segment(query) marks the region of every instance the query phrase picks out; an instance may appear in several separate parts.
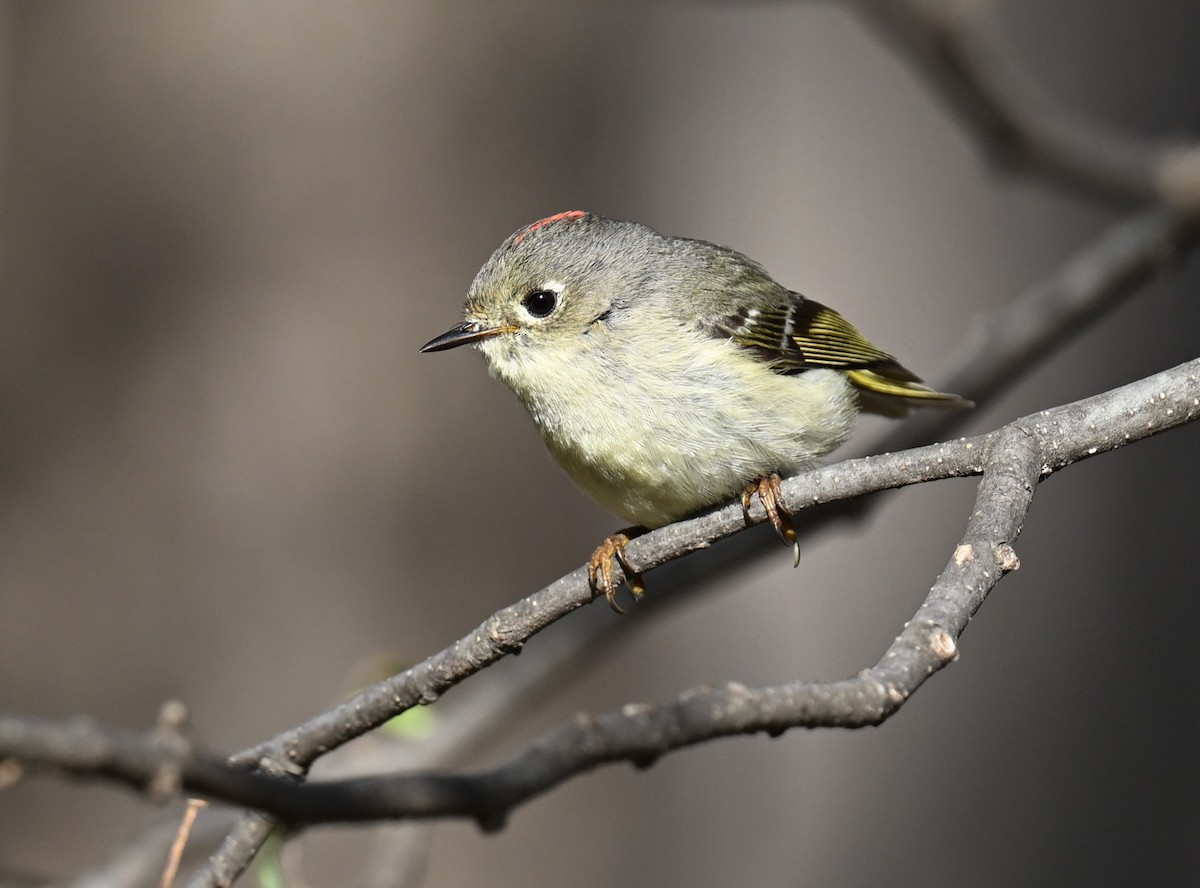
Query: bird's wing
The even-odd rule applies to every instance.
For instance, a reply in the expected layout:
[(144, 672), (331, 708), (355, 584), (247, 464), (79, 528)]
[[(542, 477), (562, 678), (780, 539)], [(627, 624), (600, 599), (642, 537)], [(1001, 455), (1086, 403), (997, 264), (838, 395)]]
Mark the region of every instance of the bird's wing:
[(821, 368), (842, 370), (857, 390), (864, 410), (893, 416), (904, 415), (911, 406), (968, 407), (971, 403), (955, 395), (942, 393), (921, 384), (920, 379), (891, 356), (874, 345), (855, 327), (834, 310), (798, 294), (785, 292), (787, 299), (778, 294), (741, 301), (737, 309), (727, 315), (712, 320), (706, 327), (712, 334), (728, 338), (771, 366), (776, 372), (791, 374)]

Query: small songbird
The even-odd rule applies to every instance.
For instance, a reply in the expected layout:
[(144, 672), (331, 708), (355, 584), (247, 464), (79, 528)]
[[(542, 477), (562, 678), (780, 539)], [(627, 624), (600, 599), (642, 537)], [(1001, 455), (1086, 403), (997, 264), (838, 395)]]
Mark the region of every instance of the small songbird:
[[(494, 374), (511, 388), (530, 413), (552, 455), (582, 489), (618, 516), (651, 530), (741, 495), (744, 508), (758, 494), (776, 530), (793, 544), (796, 537), (779, 498), (779, 477), (807, 468), (847, 439), (859, 409), (899, 417), (915, 406), (969, 407), (971, 402), (932, 389), (833, 310), (777, 283), (759, 264), (737, 251), (703, 241), (663, 236), (641, 224), (569, 210), (514, 231), (483, 266), (469, 288), (464, 321), (422, 346), (422, 353), (476, 343)], [(628, 534), (609, 537), (590, 559), (590, 580), (616, 610), (612, 560), (619, 560), (636, 598), (645, 588), (623, 557)]]

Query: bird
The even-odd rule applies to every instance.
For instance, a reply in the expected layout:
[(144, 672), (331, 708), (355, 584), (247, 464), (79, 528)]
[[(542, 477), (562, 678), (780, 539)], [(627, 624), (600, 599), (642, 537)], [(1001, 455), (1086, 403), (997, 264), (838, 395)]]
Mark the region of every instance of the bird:
[(575, 210), (550, 215), (513, 232), (484, 263), (468, 289), (463, 321), (423, 345), (423, 354), (472, 344), (482, 352), (491, 374), (506, 384), (528, 411), (553, 457), (587, 495), (634, 526), (607, 538), (589, 560), (589, 581), (618, 613), (613, 561), (619, 562), (635, 600), (645, 593), (645, 583), (623, 554), (632, 534), (663, 526), (740, 496), (748, 523), (751, 498), (758, 495), (772, 524), (799, 557), (799, 548), (780, 491), (780, 478), (810, 468), (849, 437), (860, 410), (899, 418), (915, 407), (967, 408), (972, 402), (934, 389), (867, 338), (838, 312), (775, 281), (762, 265), (736, 250), (701, 240), (663, 235), (644, 225)]

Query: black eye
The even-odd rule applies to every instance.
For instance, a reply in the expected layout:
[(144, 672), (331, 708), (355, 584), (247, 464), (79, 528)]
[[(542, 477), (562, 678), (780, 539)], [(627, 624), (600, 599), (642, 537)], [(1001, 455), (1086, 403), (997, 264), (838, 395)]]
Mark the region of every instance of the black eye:
[(550, 290), (542, 289), (533, 291), (523, 298), (521, 304), (534, 318), (543, 318), (550, 314), (556, 306), (559, 295)]

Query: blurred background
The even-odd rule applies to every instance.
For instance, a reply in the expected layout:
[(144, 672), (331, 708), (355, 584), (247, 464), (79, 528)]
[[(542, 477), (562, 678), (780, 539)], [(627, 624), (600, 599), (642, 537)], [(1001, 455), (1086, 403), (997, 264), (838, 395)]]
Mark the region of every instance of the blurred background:
[[(365, 680), (363, 664), (383, 656), (416, 662), (467, 632), (491, 613), (577, 566), (619, 522), (579, 494), (551, 461), (517, 402), (469, 352), (418, 356), (418, 346), (456, 321), (474, 271), (513, 228), (576, 207), (734, 246), (760, 260), (780, 281), (834, 306), (935, 385), (980, 316), (1047, 275), (1117, 218), (1110, 210), (990, 173), (970, 140), (896, 57), (846, 12), (830, 4), (385, 3), (48, 2), (0, 3), (0, 708), (53, 718), (86, 713), (110, 725), (145, 730), (169, 697), (188, 704), (195, 737), (216, 750), (238, 750), (324, 710)], [(719, 742), (668, 757), (649, 770), (603, 768), (519, 809), (499, 835), (456, 821), (435, 827), (425, 885), (569, 885), (995, 885), (1195, 884), (1200, 877), (1200, 717), (1191, 699), (1200, 606), (1194, 573), (1200, 429), (1188, 427), (1077, 466), (1043, 486), (1017, 547), (1023, 567), (1000, 586), (962, 640), (961, 656), (881, 730), (801, 732)], [(975, 489), (962, 480), (902, 491), (869, 519), (813, 538), (797, 572), (782, 547), (710, 593), (654, 619), (623, 618), (617, 643), (519, 712), (464, 764), (491, 764), (570, 714), (665, 700), (700, 682), (843, 678), (874, 662), (918, 604), (959, 538)], [(1012, 2), (999, 6), (1005, 48), (1063, 106), (1145, 137), (1200, 131), (1200, 7), (1171, 1)], [(1171, 367), (1200, 353), (1200, 270), (1194, 261), (1159, 280), (974, 415), (974, 432)], [(125, 789), (35, 776), (0, 794), (0, 878), (63, 878), (101, 861), (165, 813)], [(314, 829), (300, 865), (311, 885), (358, 885), (360, 829)], [(846, 449), (865, 446), (886, 427), (873, 419)], [(569, 619), (614, 619), (601, 604)]]

